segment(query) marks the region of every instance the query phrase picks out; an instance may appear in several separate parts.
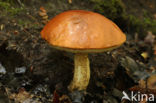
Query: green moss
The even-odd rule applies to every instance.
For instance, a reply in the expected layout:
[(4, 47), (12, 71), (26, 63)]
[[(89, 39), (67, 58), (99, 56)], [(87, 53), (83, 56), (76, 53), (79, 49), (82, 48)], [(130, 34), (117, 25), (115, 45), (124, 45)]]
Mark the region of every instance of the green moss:
[(21, 28), (25, 27), (24, 28), (30, 27), (28, 28), (34, 28), (35, 29), (39, 27), (39, 24), (37, 23), (32, 23), (32, 21), (25, 19), (26, 20), (18, 19), (17, 23)]
[(100, 13), (106, 16), (107, 17), (112, 19), (113, 20), (120, 17), (124, 14), (125, 14), (124, 4), (120, 1), (122, 0), (91, 0), (92, 3), (94, 3), (94, 9), (95, 11)]
[(9, 3), (0, 1), (0, 8), (3, 9), (8, 10), (10, 8), (10, 4)]
[[(1, 14), (5, 15), (9, 15), (12, 16), (17, 14), (23, 11), (24, 10), (23, 7), (18, 8), (20, 7), (14, 7), (12, 3), (6, 1), (5, 3), (4, 1), (0, 0), (0, 11), (4, 13)], [(13, 0), (11, 0), (11, 1), (12, 1)]]
[(154, 33), (156, 33), (156, 28), (155, 30), (156, 24), (156, 20), (153, 20), (149, 13), (145, 9), (144, 14), (144, 19), (141, 19), (134, 15), (128, 14), (126, 11), (125, 6), (122, 2), (122, 0), (91, 0), (92, 4), (93, 2), (94, 8), (95, 11), (100, 13), (114, 21), (124, 32), (134, 33), (137, 32), (142, 35), (139, 36), (145, 36), (143, 35), (147, 33), (146, 32), (150, 30), (151, 31)]
[(156, 20), (154, 20), (150, 18), (144, 18), (144, 22), (147, 26), (147, 28), (148, 30), (154, 32), (152, 33), (156, 34)]
[(144, 22), (135, 16), (133, 15), (128, 15), (127, 18), (122, 18), (125, 19), (126, 22), (125, 23), (126, 27), (128, 32), (133, 33), (138, 32), (136, 33), (143, 34), (142, 37), (144, 35), (147, 30), (146, 28), (147, 26)]

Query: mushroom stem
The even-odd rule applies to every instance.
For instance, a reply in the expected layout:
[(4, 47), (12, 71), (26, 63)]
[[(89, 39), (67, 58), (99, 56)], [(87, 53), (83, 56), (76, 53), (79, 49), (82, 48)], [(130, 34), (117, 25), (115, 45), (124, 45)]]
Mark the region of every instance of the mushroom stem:
[(70, 91), (77, 90), (85, 90), (87, 87), (89, 82), (90, 76), (90, 68), (89, 63), (88, 54), (84, 53), (76, 53), (74, 57), (74, 62), (75, 66), (73, 79), (68, 88)]

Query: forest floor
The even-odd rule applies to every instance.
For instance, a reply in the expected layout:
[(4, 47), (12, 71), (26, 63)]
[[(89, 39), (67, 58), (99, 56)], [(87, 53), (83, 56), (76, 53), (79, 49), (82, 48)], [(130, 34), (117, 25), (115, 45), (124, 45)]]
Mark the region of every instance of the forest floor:
[[(73, 76), (73, 70), (74, 66), (73, 61), (73, 54), (68, 52), (62, 51), (57, 50), (53, 48), (45, 41), (41, 38), (40, 33), (45, 24), (45, 20), (49, 19), (62, 12), (67, 10), (74, 9), (80, 9), (89, 10), (93, 11), (93, 4), (86, 0), (71, 0), (72, 4), (67, 0), (33, 0), (29, 2), (25, 0), (22, 1), (18, 0), (11, 2), (0, 0), (0, 103), (68, 103), (72, 103), (69, 97), (69, 93), (67, 88)], [(130, 101), (124, 100), (120, 101), (123, 95), (122, 92), (125, 91), (129, 94), (133, 91), (137, 93), (138, 92), (145, 94), (154, 94), (156, 98), (156, 45), (155, 34), (152, 30), (156, 27), (152, 27), (149, 31), (148, 28), (144, 36), (139, 32), (134, 32), (124, 31), (127, 36), (127, 41), (120, 47), (114, 50), (102, 53), (93, 54), (89, 54), (90, 63), (91, 71), (91, 78), (82, 103), (131, 103)], [(131, 0), (122, 0), (124, 4), (126, 10), (128, 14), (134, 15), (140, 19), (144, 19), (144, 16), (149, 16), (152, 20), (156, 19), (156, 4), (155, 0), (148, 1), (146, 0), (141, 0), (141, 2), (131, 2)], [(46, 11), (48, 18), (43, 18), (39, 13), (42, 6)], [(145, 102), (135, 102), (138, 103), (146, 103)], [(145, 21), (149, 23), (149, 19)], [(121, 24), (121, 29), (123, 26)]]

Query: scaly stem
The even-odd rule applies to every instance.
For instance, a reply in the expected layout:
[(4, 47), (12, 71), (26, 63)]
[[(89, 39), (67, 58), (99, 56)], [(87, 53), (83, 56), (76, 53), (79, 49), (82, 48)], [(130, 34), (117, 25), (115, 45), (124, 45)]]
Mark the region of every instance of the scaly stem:
[(76, 55), (75, 53), (74, 60), (75, 67), (74, 71), (74, 75), (73, 79), (68, 88), (70, 91), (77, 90), (85, 90), (87, 87), (89, 82), (90, 76), (90, 68), (89, 63), (88, 54), (82, 53), (77, 53)]

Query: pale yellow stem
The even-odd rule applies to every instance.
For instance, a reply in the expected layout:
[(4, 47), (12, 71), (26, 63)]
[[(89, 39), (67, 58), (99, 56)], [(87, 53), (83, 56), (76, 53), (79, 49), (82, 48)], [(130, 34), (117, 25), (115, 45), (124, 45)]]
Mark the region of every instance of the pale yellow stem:
[(70, 91), (77, 90), (85, 90), (87, 87), (89, 82), (90, 76), (90, 68), (89, 63), (88, 54), (84, 53), (76, 53), (74, 57), (74, 62), (75, 66), (73, 79), (68, 88)]

